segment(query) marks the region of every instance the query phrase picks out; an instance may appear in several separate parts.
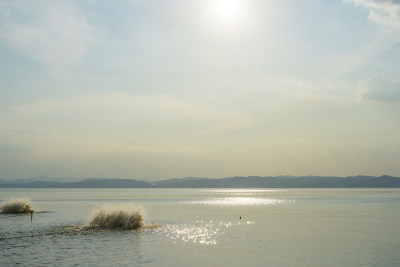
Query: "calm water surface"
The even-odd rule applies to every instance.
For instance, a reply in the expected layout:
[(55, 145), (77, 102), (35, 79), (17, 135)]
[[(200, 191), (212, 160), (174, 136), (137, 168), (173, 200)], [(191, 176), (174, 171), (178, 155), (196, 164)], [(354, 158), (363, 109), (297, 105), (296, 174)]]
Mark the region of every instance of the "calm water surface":
[[(30, 215), (10, 215), (0, 214), (0, 266), (159, 266), (400, 266), (400, 189), (209, 189), (0, 189), (0, 201), (20, 197), (29, 198), (34, 209), (41, 212), (35, 213), (31, 223)], [(105, 204), (117, 206), (124, 203), (137, 205), (142, 213), (147, 227), (137, 230), (123, 230), (86, 231), (83, 226), (88, 224), (96, 209)]]

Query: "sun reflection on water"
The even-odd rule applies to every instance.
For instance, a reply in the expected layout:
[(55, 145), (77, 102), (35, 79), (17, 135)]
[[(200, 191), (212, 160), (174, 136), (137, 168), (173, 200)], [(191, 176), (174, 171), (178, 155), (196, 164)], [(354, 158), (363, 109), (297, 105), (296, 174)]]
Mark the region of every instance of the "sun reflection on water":
[(187, 243), (197, 243), (203, 245), (216, 245), (218, 236), (224, 234), (230, 227), (237, 226), (241, 226), (254, 224), (254, 221), (239, 221), (233, 223), (229, 221), (228, 222), (224, 221), (217, 222), (211, 221), (196, 221), (196, 225), (181, 224), (167, 225), (163, 227), (156, 230), (159, 234), (164, 235), (174, 240), (174, 243), (180, 242)]
[(273, 198), (261, 198), (241, 197), (229, 197), (225, 198), (219, 198), (200, 200), (185, 202), (185, 204), (188, 203), (194, 205), (201, 205), (222, 206), (256, 206), (269, 205), (288, 204), (294, 202), (290, 200), (289, 200)]
[(212, 189), (210, 190), (205, 190), (207, 191), (215, 193), (228, 193), (232, 194), (241, 193), (252, 193), (250, 194), (259, 193), (275, 193), (284, 192), (288, 192), (288, 190), (282, 189)]
[(203, 226), (187, 225), (169, 225), (165, 226), (162, 230), (166, 236), (176, 241), (174, 242), (181, 241), (185, 243), (191, 242), (192, 243), (197, 243), (201, 244), (208, 245), (216, 244), (216, 236), (222, 234), (222, 229), (214, 228), (212, 223), (209, 223)]

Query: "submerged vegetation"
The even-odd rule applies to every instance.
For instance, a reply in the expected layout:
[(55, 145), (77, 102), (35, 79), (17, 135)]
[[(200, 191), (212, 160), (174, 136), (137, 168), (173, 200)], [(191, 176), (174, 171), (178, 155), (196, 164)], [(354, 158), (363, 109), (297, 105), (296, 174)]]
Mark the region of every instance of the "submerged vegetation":
[(4, 214), (18, 214), (29, 213), (33, 212), (33, 211), (30, 204), (28, 199), (24, 199), (20, 198), (22, 199), (12, 199), (8, 200), (3, 203), (2, 204), (0, 208), (0, 212)]

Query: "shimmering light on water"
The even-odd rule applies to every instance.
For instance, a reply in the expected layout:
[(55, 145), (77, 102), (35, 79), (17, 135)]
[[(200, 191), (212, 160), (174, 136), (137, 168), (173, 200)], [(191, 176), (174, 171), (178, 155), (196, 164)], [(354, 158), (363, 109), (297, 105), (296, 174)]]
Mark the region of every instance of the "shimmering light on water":
[(222, 234), (222, 230), (211, 226), (213, 224), (207, 224), (202, 226), (188, 225), (168, 225), (160, 229), (159, 232), (174, 240), (175, 242), (180, 241), (187, 243), (187, 242), (198, 243), (207, 245), (212, 244), (217, 244), (216, 236)]
[(210, 190), (205, 190), (212, 193), (213, 193), (236, 194), (234, 195), (248, 194), (255, 195), (253, 194), (262, 193), (273, 193), (282, 192), (286, 192), (289, 190), (283, 189), (212, 189)]
[(213, 189), (209, 190), (206, 190), (206, 192), (210, 192), (209, 193), (221, 195), (234, 197), (235, 196), (257, 196), (276, 195), (281, 194), (287, 192), (287, 190), (283, 189)]
[(253, 224), (255, 223), (252, 221), (247, 221), (241, 222), (221, 221), (217, 222), (211, 221), (206, 222), (204, 221), (196, 221), (196, 225), (183, 224), (181, 225), (165, 225), (158, 228), (154, 230), (158, 235), (163, 235), (168, 237), (172, 239), (175, 243), (179, 242), (188, 243), (198, 243), (204, 245), (216, 245), (218, 242), (218, 238), (225, 233), (227, 229), (236, 226), (243, 226)]
[(219, 198), (209, 199), (203, 200), (189, 201), (189, 204), (198, 205), (224, 206), (254, 206), (271, 205), (286, 204), (295, 202), (293, 200), (289, 200), (272, 198), (261, 198), (239, 197), (228, 197), (226, 198)]

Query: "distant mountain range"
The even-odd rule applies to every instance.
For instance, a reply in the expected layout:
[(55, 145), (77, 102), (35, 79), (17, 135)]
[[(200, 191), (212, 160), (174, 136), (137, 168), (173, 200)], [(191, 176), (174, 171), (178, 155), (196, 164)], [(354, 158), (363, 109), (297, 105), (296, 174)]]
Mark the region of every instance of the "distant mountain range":
[(261, 177), (257, 176), (241, 177), (237, 176), (217, 179), (192, 177), (171, 179), (154, 182), (148, 182), (129, 179), (91, 178), (80, 181), (70, 178), (66, 178), (63, 182), (53, 180), (46, 177), (40, 177), (27, 179), (13, 180), (8, 180), (0, 179), (0, 188), (400, 188), (400, 178), (384, 175), (379, 177), (371, 176), (330, 177), (326, 176), (275, 176)]

